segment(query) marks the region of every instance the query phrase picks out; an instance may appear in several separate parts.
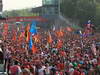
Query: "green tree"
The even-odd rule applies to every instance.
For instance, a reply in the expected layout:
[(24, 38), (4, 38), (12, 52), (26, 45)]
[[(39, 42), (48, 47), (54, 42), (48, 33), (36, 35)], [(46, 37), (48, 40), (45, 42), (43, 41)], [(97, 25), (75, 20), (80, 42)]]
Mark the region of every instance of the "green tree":
[(62, 12), (65, 16), (74, 20), (79, 20), (79, 23), (82, 24), (86, 23), (86, 21), (90, 19), (94, 22), (96, 10), (96, 5), (94, 1), (95, 0), (63, 0), (61, 6), (61, 10)]
[(39, 16), (39, 13), (35, 13), (31, 12), (31, 8), (27, 9), (17, 10), (8, 11), (4, 11), (3, 14), (4, 15), (8, 17), (12, 17), (25, 16)]

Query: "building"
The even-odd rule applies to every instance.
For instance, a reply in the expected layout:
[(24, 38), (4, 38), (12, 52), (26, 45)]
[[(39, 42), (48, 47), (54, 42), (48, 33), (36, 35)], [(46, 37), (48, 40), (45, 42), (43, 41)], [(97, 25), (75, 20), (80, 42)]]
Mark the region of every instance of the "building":
[(41, 5), (40, 7), (32, 8), (31, 12), (37, 15), (38, 16), (42, 16), (42, 9), (43, 7)]
[(59, 0), (42, 0), (43, 5), (42, 3), (43, 7), (43, 13), (46, 15), (55, 15), (59, 14)]
[(40, 23), (40, 27), (41, 26), (48, 29), (49, 28), (53, 25), (55, 24), (57, 18), (59, 18), (60, 6), (60, 0), (42, 0), (42, 6), (41, 7), (33, 8), (32, 11), (34, 13), (39, 13), (39, 15), (47, 19), (48, 21), (44, 23)]
[(32, 12), (34, 13), (38, 13), (43, 16), (47, 15), (48, 16), (53, 16), (51, 15), (55, 16), (53, 15), (58, 15), (60, 11), (59, 1), (61, 0), (42, 0), (42, 6), (34, 8), (32, 8)]

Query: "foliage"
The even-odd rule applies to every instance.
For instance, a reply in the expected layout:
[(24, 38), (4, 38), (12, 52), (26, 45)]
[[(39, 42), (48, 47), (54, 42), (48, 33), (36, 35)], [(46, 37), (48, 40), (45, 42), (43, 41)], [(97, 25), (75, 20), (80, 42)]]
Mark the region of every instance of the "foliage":
[(100, 30), (100, 2), (98, 3), (96, 3), (96, 17), (95, 21), (96, 29), (99, 30)]
[(4, 15), (8, 17), (15, 17), (18, 16), (16, 17), (21, 16), (39, 16), (39, 13), (32, 13), (31, 11), (31, 7), (30, 9), (26, 9), (18, 10), (6, 11), (3, 12), (3, 16)]
[(61, 6), (61, 10), (64, 15), (67, 15), (65, 16), (74, 20), (79, 20), (80, 24), (84, 24), (86, 21), (90, 19), (93, 20), (94, 23), (95, 12), (96, 10), (94, 0), (63, 0)]

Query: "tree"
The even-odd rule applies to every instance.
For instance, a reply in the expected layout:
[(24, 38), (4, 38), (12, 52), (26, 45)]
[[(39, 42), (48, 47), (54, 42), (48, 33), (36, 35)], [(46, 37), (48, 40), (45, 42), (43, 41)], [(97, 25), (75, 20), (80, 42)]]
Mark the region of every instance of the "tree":
[(96, 10), (96, 6), (94, 2), (94, 0), (63, 0), (61, 6), (61, 10), (62, 12), (65, 16), (74, 20), (79, 20), (79, 24), (83, 24), (88, 20), (90, 19), (93, 20), (94, 23), (94, 21)]
[(30, 11), (32, 9), (30, 8), (28, 9), (16, 10), (8, 11), (4, 11), (3, 14), (4, 15), (8, 17), (12, 17), (25, 16), (39, 16), (39, 13), (34, 13)]

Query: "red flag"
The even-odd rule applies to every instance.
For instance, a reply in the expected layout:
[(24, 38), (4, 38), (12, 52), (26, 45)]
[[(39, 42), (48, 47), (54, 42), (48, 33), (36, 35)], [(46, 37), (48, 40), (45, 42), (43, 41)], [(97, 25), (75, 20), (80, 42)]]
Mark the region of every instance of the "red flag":
[(49, 32), (48, 40), (47, 38), (48, 43), (52, 43), (53, 42), (51, 34)]
[(14, 42), (17, 38), (16, 35), (16, 31), (13, 31), (13, 35), (12, 39)]
[(16, 39), (16, 35), (14, 35), (12, 39), (13, 40), (15, 41)]
[(57, 47), (57, 48), (61, 48), (63, 45), (63, 41), (62, 40), (58, 40)]
[(38, 43), (40, 42), (40, 35), (38, 34), (33, 36), (35, 42)]
[(56, 34), (57, 37), (63, 37), (64, 35), (63, 29), (62, 31), (60, 28), (60, 31), (57, 31)]
[(70, 32), (74, 31), (73, 30), (71, 27), (67, 27), (66, 30)]
[(29, 31), (30, 29), (30, 25), (29, 23), (26, 27), (26, 30)]
[(22, 41), (23, 37), (24, 39), (25, 32), (21, 32), (21, 34), (19, 36), (18, 41)]
[(37, 51), (37, 49), (35, 45), (33, 45), (32, 48), (32, 53), (36, 53)]
[(4, 24), (4, 30), (8, 30), (8, 24)]
[(4, 27), (3, 36), (5, 40), (8, 33), (8, 24), (4, 24)]

